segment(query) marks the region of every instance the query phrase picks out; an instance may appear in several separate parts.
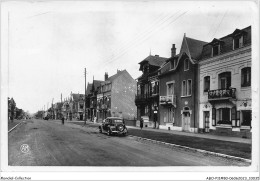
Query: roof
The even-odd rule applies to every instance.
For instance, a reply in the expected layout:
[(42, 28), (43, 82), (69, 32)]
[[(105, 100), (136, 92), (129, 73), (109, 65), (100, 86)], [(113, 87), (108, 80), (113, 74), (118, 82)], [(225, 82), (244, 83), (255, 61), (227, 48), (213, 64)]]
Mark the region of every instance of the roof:
[(139, 63), (140, 64), (142, 65), (143, 63), (147, 62), (151, 65), (160, 67), (168, 58), (160, 57), (157, 55), (154, 56), (150, 55), (149, 56), (144, 59), (144, 60)]
[(86, 91), (86, 94), (90, 94), (91, 93), (92, 85), (93, 84), (88, 83)]
[(78, 101), (79, 99), (84, 98), (84, 94), (75, 94), (71, 93), (73, 94), (71, 95), (74, 101)]
[(103, 82), (105, 81), (97, 80), (93, 80), (92, 86), (93, 88), (93, 82), (94, 84), (94, 89), (98, 89), (96, 88), (99, 87), (102, 82)]
[(207, 42), (202, 41), (194, 39), (187, 37), (186, 36), (187, 46), (188, 44), (188, 49), (190, 53), (192, 59), (198, 60), (200, 58), (203, 47), (203, 45), (207, 44)]
[(106, 81), (111, 81), (111, 82), (121, 75), (122, 74), (128, 71), (124, 70), (121, 70), (123, 71), (119, 71), (115, 74), (109, 77), (108, 78)]

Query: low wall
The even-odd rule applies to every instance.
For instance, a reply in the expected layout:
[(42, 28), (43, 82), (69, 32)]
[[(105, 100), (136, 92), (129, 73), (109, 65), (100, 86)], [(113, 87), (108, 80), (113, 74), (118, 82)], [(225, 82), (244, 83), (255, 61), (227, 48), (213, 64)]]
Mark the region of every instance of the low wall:
[(136, 120), (126, 120), (125, 118), (124, 122), (125, 120), (125, 125), (128, 126), (136, 126)]

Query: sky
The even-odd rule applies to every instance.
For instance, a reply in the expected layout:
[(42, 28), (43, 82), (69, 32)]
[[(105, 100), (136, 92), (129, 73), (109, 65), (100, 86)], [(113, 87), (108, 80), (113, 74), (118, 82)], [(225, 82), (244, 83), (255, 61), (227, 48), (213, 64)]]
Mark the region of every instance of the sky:
[(150, 55), (158, 55), (162, 57), (170, 57), (172, 44), (176, 44), (177, 52), (179, 52), (184, 34), (188, 37), (208, 42), (216, 38), (220, 38), (231, 33), (237, 28), (241, 29), (250, 26), (256, 26), (257, 5), (252, 1), (135, 1), (42, 1), (34, 2), (28, 1), (14, 2), (8, 1), (1, 4), (1, 38), (2, 43), (1, 74), (2, 78), (1, 87), (6, 96), (14, 98), (18, 107), (31, 113), (51, 106), (51, 103), (60, 102), (62, 93), (63, 99), (69, 97), (70, 93), (84, 93), (84, 67), (87, 71), (87, 82), (92, 83), (93, 77), (97, 80), (104, 80), (105, 71), (110, 76), (114, 75), (117, 71), (126, 69), (134, 79), (141, 75), (138, 63)]

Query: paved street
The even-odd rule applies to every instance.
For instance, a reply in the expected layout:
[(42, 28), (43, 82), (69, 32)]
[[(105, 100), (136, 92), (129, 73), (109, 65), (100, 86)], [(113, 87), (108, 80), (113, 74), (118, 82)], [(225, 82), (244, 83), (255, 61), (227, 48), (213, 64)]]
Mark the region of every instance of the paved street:
[[(16, 129), (9, 133), (8, 137), (9, 147), (9, 165), (14, 166), (217, 166), (236, 165), (243, 166), (249, 164), (242, 162), (229, 160), (219, 157), (207, 155), (204, 155), (200, 153), (164, 147), (151, 143), (145, 143), (136, 141), (135, 139), (129, 136), (125, 137), (109, 136), (99, 133), (96, 127), (83, 127), (79, 125), (71, 124), (67, 124), (63, 125), (56, 121), (34, 120), (26, 120), (23, 124), (19, 125)], [(29, 146), (29, 151), (21, 149), (21, 145), (26, 144)]]

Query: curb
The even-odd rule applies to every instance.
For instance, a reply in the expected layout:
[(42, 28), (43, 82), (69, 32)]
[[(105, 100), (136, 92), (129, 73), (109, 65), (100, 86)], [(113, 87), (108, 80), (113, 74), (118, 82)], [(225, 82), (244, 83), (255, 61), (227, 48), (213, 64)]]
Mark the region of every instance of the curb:
[(15, 129), (16, 127), (23, 123), (24, 122), (21, 122), (19, 123), (9, 130), (8, 133)]
[(183, 146), (175, 144), (168, 143), (160, 141), (150, 139), (146, 138), (138, 137), (139, 136), (127, 135), (129, 136), (138, 139), (136, 140), (141, 140), (150, 142), (152, 143), (166, 146), (170, 148), (175, 147), (180, 148), (185, 150), (189, 150), (202, 153), (226, 158), (233, 159), (240, 161), (246, 162), (251, 164), (251, 160), (239, 157), (228, 155), (220, 153), (213, 152), (200, 149), (193, 148), (185, 146)]

